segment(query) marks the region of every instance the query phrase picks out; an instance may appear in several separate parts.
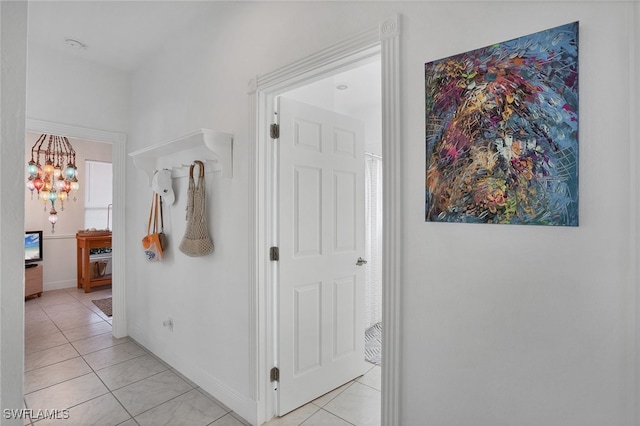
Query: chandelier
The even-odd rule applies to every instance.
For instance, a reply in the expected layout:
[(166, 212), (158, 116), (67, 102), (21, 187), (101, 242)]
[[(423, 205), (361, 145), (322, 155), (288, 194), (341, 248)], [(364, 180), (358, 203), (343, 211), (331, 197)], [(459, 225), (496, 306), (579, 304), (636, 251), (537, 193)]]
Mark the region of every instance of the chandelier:
[(64, 211), (64, 203), (69, 197), (70, 192), (75, 193), (80, 186), (77, 177), (76, 156), (75, 151), (66, 137), (42, 134), (31, 148), (31, 158), (27, 166), (27, 187), (31, 192), (31, 196), (33, 200), (33, 190), (37, 192), (39, 198), (44, 204), (44, 211), (47, 212), (47, 203), (51, 203), (48, 220), (51, 224), (53, 234), (58, 218), (55, 206), (56, 201), (60, 201), (61, 210)]

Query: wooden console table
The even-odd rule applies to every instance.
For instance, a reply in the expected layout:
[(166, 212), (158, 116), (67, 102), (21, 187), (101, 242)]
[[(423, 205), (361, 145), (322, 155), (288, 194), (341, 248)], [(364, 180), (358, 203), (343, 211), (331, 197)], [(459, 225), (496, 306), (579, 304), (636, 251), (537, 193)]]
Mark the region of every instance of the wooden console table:
[(35, 296), (40, 297), (43, 292), (43, 269), (42, 265), (38, 264), (36, 265), (32, 264), (29, 268), (25, 268), (25, 297)]
[(90, 261), (90, 249), (99, 248), (107, 248), (112, 246), (112, 241), (111, 232), (107, 231), (96, 231), (94, 232), (79, 232), (76, 234), (77, 246), (77, 288), (84, 288), (84, 293), (89, 293), (92, 286), (99, 286), (113, 283), (111, 274), (100, 277), (92, 277)]

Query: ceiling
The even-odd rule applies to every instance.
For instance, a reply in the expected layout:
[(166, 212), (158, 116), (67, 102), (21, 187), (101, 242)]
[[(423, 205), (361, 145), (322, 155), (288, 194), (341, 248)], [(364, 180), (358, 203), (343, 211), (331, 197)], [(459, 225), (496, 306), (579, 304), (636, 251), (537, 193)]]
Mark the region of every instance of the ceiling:
[[(228, 11), (229, 3), (212, 0), (189, 1), (185, 0), (162, 1), (158, 0), (135, 1), (97, 0), (71, 1), (47, 0), (29, 0), (29, 17), (28, 44), (39, 46), (127, 72), (133, 71), (176, 35), (194, 25), (197, 19), (218, 19)], [(315, 84), (324, 91), (335, 91), (336, 83), (347, 83), (349, 89), (336, 94), (345, 109), (354, 110), (379, 101), (380, 91), (371, 89), (380, 86), (379, 65), (370, 64)], [(84, 46), (69, 46), (69, 39), (80, 41)]]
[(381, 64), (379, 58), (372, 58), (367, 62), (350, 69), (283, 94), (284, 96), (323, 108), (330, 109), (340, 113), (345, 114), (366, 120), (369, 114), (378, 112), (375, 107), (381, 104)]
[[(29, 1), (29, 43), (38, 45), (62, 52), (66, 52), (87, 60), (125, 71), (133, 70), (155, 51), (172, 37), (189, 26), (194, 20), (212, 14), (216, 7), (216, 1), (67, 1), (47, 0), (45, 1)], [(78, 40), (87, 47), (74, 48), (68, 45), (67, 39)]]

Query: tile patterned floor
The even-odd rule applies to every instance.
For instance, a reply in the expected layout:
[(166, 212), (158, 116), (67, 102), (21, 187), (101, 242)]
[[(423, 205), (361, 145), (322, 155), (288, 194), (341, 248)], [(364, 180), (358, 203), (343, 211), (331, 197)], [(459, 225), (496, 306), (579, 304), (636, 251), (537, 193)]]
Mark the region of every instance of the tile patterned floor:
[(280, 418), (276, 418), (266, 423), (265, 426), (380, 426), (381, 400), (381, 371), (380, 367), (372, 365), (367, 373), (359, 378), (307, 404)]
[[(130, 338), (115, 339), (111, 333), (111, 319), (104, 314), (90, 301), (111, 296), (111, 287), (97, 289), (88, 294), (73, 288), (44, 292), (41, 298), (32, 298), (25, 301), (25, 407), (27, 411), (42, 416), (24, 420), (24, 424), (41, 426), (56, 425), (72, 426), (103, 425), (142, 426), (178, 425), (245, 426), (247, 422)], [(367, 374), (294, 411), (286, 416), (268, 421), (267, 426), (284, 426), (349, 425), (364, 426), (380, 424), (380, 368), (372, 366)], [(42, 418), (46, 414), (52, 414), (51, 410), (59, 410), (57, 418)]]

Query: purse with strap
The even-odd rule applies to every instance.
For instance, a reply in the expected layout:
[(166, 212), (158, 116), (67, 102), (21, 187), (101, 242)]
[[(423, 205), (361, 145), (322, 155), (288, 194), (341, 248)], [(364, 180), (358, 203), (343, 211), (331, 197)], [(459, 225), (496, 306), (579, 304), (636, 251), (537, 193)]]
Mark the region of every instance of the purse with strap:
[[(147, 260), (151, 262), (161, 261), (163, 257), (163, 252), (166, 247), (166, 238), (163, 232), (163, 229), (161, 206), (159, 206), (159, 197), (157, 193), (154, 193), (149, 216), (147, 235), (142, 240), (142, 244)], [(158, 216), (160, 216), (161, 228), (158, 230)], [(151, 226), (153, 220), (153, 230)]]
[[(207, 255), (213, 251), (214, 246), (207, 229), (205, 210), (205, 187), (204, 166), (203, 162), (196, 160), (190, 167), (187, 203), (187, 226), (182, 240), (179, 247), (180, 251), (189, 256), (195, 257)], [(193, 175), (195, 164), (200, 167), (197, 185), (195, 182)]]

